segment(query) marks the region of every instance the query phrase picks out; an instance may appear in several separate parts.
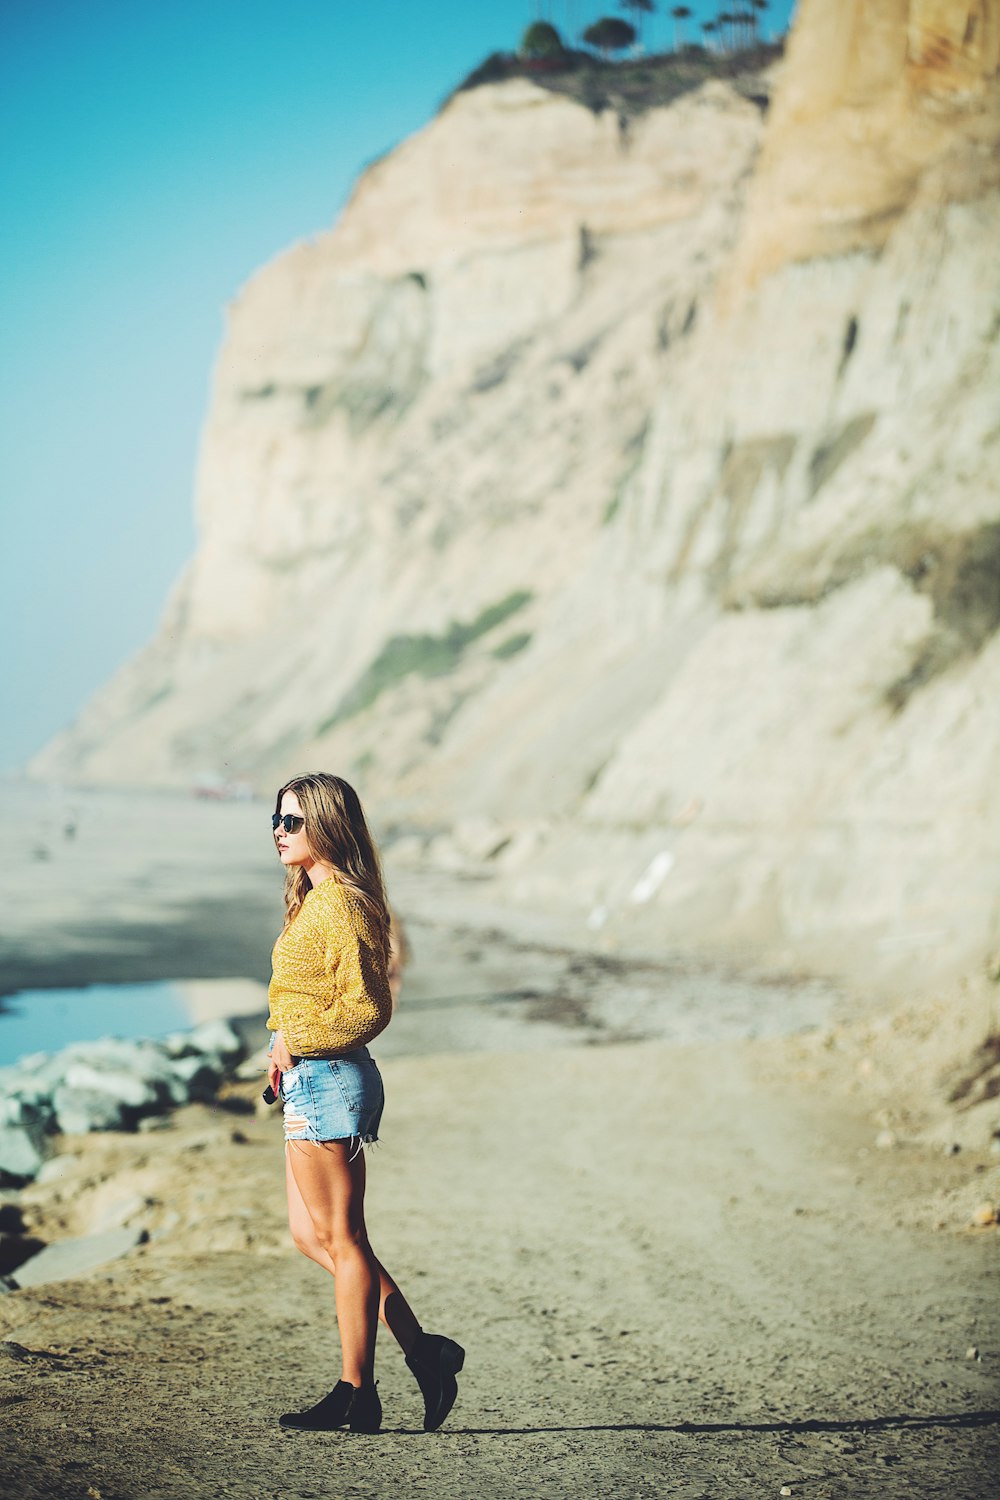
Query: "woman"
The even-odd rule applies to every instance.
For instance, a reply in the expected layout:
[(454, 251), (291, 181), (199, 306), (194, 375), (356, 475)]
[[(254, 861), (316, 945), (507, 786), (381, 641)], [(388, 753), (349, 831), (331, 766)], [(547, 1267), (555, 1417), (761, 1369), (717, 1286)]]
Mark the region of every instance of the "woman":
[(370, 1248), (364, 1218), (365, 1158), (362, 1146), (376, 1142), (384, 1098), (380, 1074), (365, 1045), (387, 1026), (393, 1009), (388, 977), (390, 919), (378, 855), (355, 790), (338, 776), (322, 773), (295, 777), (278, 791), (272, 824), (279, 857), (285, 868), (285, 925), (273, 949), (268, 1026), (272, 1033), (268, 1070), (270, 1090), (283, 1100), (289, 1225), (297, 1248), (333, 1274), (343, 1362), (340, 1381), (314, 1407), (280, 1417), (283, 1426), (327, 1430), (346, 1425), (353, 1431), (378, 1432), (382, 1414), (373, 1374), (377, 1322), (380, 1317), (401, 1346), (424, 1398), (424, 1430), (439, 1428), (454, 1403), (465, 1351), (450, 1338), (424, 1333), (401, 1291)]

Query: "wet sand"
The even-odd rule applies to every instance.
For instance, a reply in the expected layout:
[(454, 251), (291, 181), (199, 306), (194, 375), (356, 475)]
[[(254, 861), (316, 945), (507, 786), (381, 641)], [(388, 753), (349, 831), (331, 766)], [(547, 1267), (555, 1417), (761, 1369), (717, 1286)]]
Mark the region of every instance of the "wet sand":
[[(377, 1362), (386, 1426), (378, 1438), (284, 1432), (275, 1414), (316, 1399), (337, 1377), (333, 1292), (325, 1275), (294, 1252), (283, 1219), (281, 1126), (275, 1112), (253, 1111), (257, 1081), (232, 1086), (228, 1102), (187, 1107), (164, 1132), (64, 1140), (65, 1165), (20, 1195), (29, 1226), (47, 1240), (125, 1221), (148, 1229), (149, 1241), (86, 1278), (0, 1296), (0, 1399), (6, 1420), (0, 1474), (6, 1491), (29, 1497), (349, 1496), (724, 1496), (894, 1497), (990, 1495), (1000, 1453), (998, 1230), (971, 1227), (977, 1205), (997, 1194), (998, 1158), (988, 1150), (988, 1101), (959, 1117), (932, 1094), (934, 1038), (924, 1014), (859, 1020), (857, 1000), (820, 985), (575, 947), (560, 926), (501, 912), (487, 886), (400, 874), (392, 891), (411, 928), (416, 956), (397, 1019), (375, 1047), (388, 1094), (381, 1144), (370, 1157), (369, 1226), (375, 1248), (401, 1281), (426, 1326), (459, 1338), (469, 1350), (457, 1408), (440, 1434), (423, 1435), (416, 1387), (384, 1329)], [(26, 973), (108, 974), (90, 921), (126, 895), (133, 932), (168, 925), (179, 936), (141, 976), (124, 962), (131, 940), (108, 918), (128, 977), (200, 977), (191, 956), (217, 932), (220, 964), (239, 944), (199, 917), (219, 873), (205, 850), (184, 870), (183, 821), (172, 807), (147, 814), (141, 862), (113, 857), (85, 889), (47, 860), (50, 899), (64, 910), (55, 930), (28, 912), (0, 955)], [(269, 852), (218, 894), (223, 907), (264, 915), (276, 879)], [(250, 850), (261, 808), (211, 808), (214, 845)], [(248, 945), (227, 972), (264, 978)], [(254, 943), (272, 938), (247, 918)], [(946, 1155), (949, 1132), (966, 1144)]]

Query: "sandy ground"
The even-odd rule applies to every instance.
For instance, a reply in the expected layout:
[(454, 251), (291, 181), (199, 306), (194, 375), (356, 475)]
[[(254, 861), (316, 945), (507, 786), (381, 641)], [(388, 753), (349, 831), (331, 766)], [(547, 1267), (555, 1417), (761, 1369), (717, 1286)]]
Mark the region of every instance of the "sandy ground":
[[(858, 1015), (858, 1006), (819, 987), (775, 984), (722, 971), (599, 961), (539, 928), (502, 933), (475, 893), (429, 883), (421, 893), (400, 882), (418, 953), (401, 1013), (375, 1048), (388, 1090), (381, 1145), (370, 1155), (369, 1222), (372, 1238), (428, 1328), (458, 1337), (469, 1351), (457, 1406), (440, 1434), (422, 1433), (418, 1393), (391, 1338), (381, 1330), (377, 1371), (386, 1417), (379, 1437), (284, 1432), (275, 1414), (318, 1398), (337, 1378), (336, 1331), (330, 1279), (294, 1252), (284, 1224), (280, 1119), (252, 1106), (258, 1084), (237, 1085), (217, 1107), (189, 1106), (162, 1132), (68, 1139), (55, 1177), (20, 1194), (28, 1224), (47, 1240), (127, 1221), (147, 1228), (149, 1241), (89, 1277), (0, 1297), (0, 1487), (17, 1496), (177, 1497), (601, 1496), (741, 1497), (984, 1497), (994, 1493), (1000, 1450), (1000, 1231), (972, 1226), (977, 1206), (1000, 1199), (1000, 1158), (989, 1149), (994, 1106), (986, 1069), (948, 1106), (940, 1059), (963, 1035), (949, 1011)], [(85, 942), (89, 916), (113, 913), (115, 889), (128, 891), (137, 929), (195, 921), (195, 875), (162, 893), (154, 869), (174, 837), (149, 814), (145, 897), (119, 857), (86, 890), (46, 862), (51, 900), (73, 911), (56, 939), (29, 909), (0, 954), (22, 976), (93, 973), (105, 959)], [(266, 866), (223, 892), (227, 911), (269, 901)], [(260, 809), (214, 810), (236, 849)], [(202, 928), (172, 977), (204, 977), (189, 955), (212, 936)], [(142, 977), (166, 977), (166, 942)], [(260, 978), (245, 950), (229, 972)], [(213, 965), (239, 946), (229, 931)]]

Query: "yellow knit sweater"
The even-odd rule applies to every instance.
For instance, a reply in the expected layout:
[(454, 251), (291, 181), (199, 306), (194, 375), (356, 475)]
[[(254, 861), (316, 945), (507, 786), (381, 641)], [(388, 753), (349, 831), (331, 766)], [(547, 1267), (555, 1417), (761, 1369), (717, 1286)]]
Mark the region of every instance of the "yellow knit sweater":
[(268, 1029), (281, 1031), (291, 1053), (297, 1056), (332, 1057), (366, 1044), (384, 1029), (391, 1018), (392, 1006), (384, 949), (355, 893), (332, 877), (311, 888), (293, 922), (280, 935), (272, 951), (272, 977), (268, 992), (269, 1010)]

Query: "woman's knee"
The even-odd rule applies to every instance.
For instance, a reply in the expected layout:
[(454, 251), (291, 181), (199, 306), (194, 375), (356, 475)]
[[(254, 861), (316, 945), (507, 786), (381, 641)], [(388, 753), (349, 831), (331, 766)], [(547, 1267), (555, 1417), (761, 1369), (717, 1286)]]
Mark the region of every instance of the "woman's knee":
[(329, 1225), (321, 1229), (317, 1227), (317, 1238), (325, 1253), (333, 1263), (335, 1267), (339, 1259), (356, 1256), (359, 1252), (369, 1258), (373, 1257), (364, 1226)]
[(289, 1228), (294, 1245), (300, 1253), (329, 1270), (333, 1270), (330, 1253), (325, 1248), (311, 1225), (307, 1226), (300, 1224), (290, 1224)]

